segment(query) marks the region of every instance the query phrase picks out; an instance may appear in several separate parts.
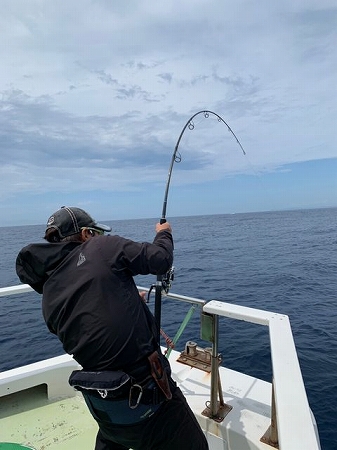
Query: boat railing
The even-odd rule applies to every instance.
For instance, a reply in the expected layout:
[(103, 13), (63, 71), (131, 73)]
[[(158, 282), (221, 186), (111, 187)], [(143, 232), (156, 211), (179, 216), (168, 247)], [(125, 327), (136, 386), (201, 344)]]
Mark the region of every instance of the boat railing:
[[(315, 421), (309, 406), (290, 324), (289, 316), (214, 300), (207, 303), (203, 309), (204, 313), (209, 314), (215, 319), (215, 330), (218, 329), (217, 320), (221, 316), (269, 327), (270, 348), (272, 365), (271, 425), (261, 440), (266, 443), (277, 448), (290, 450), (307, 449), (320, 449), (319, 440)], [(214, 335), (213, 349), (218, 347), (217, 330)]]
[[(217, 416), (219, 376), (218, 371), (219, 360), (218, 355), (218, 321), (221, 316), (269, 327), (270, 347), (272, 366), (272, 398), (271, 425), (261, 440), (279, 449), (296, 450), (300, 448), (313, 450), (320, 449), (320, 445), (314, 418), (311, 412), (306, 393), (288, 316), (272, 312), (237, 305), (215, 300), (207, 302), (196, 298), (178, 295), (169, 292), (165, 297), (197, 305), (202, 308), (202, 314), (210, 318), (210, 329), (204, 333), (212, 345), (211, 399), (210, 404), (211, 415)], [(18, 285), (0, 289), (0, 297), (24, 293), (32, 291), (31, 287), (27, 285)], [(141, 290), (148, 291), (147, 288), (137, 287)]]
[(222, 408), (220, 416), (231, 409), (222, 404), (222, 392), (219, 392), (219, 338), (218, 333), (220, 316), (265, 326), (269, 328), (270, 349), (272, 366), (271, 423), (269, 428), (261, 438), (261, 441), (276, 448), (291, 450), (306, 449), (321, 449), (315, 420), (311, 411), (307, 397), (288, 315), (232, 304), (221, 301), (213, 300), (208, 302), (200, 299), (178, 295), (168, 292), (167, 297), (172, 299), (195, 304), (201, 307), (205, 325), (202, 324), (202, 337), (212, 343), (211, 364), (211, 395), (209, 408), (210, 412), (209, 416), (219, 421), (219, 408)]

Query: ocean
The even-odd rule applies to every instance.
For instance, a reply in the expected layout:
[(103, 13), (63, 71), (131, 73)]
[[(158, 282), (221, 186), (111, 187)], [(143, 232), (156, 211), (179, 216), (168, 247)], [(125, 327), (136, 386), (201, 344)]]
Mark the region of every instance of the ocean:
[[(289, 315), (310, 405), (318, 424), (322, 450), (337, 450), (337, 347), (336, 309), (337, 305), (337, 208), (325, 209), (285, 211), (223, 215), (180, 217), (169, 219), (173, 228), (175, 243), (175, 275), (170, 292), (210, 300), (214, 299), (251, 307), (269, 310)], [(0, 298), (0, 371), (64, 353), (57, 339), (48, 332), (41, 316), (40, 296), (34, 293)], [(234, 370), (242, 371), (250, 375), (271, 381), (271, 367), (268, 331), (266, 327), (225, 319), (220, 324), (220, 349), (224, 364)], [(1, 227), (0, 287), (19, 284), (15, 271), (15, 259), (19, 250), (28, 243), (42, 241), (44, 226), (37, 225), (24, 227)], [(139, 241), (152, 241), (156, 219), (110, 221), (114, 233)], [(177, 303), (164, 297), (162, 309), (162, 329), (173, 338), (190, 305)], [(186, 340), (193, 339), (203, 346), (208, 345), (199, 339), (200, 314), (195, 314), (177, 344), (177, 350), (183, 350)], [(154, 275), (136, 278), (137, 285), (149, 287), (156, 282)], [(154, 302), (152, 298), (149, 305), (153, 309)]]

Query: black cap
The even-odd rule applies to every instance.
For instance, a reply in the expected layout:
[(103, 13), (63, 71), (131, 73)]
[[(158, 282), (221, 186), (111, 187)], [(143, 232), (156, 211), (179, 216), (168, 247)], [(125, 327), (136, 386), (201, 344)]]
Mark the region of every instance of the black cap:
[(111, 227), (101, 224), (97, 223), (90, 215), (83, 210), (79, 208), (75, 207), (69, 207), (63, 206), (48, 218), (47, 224), (46, 231), (52, 228), (58, 230), (60, 238), (64, 238), (66, 237), (80, 232), (82, 227), (90, 227), (107, 232), (111, 231)]

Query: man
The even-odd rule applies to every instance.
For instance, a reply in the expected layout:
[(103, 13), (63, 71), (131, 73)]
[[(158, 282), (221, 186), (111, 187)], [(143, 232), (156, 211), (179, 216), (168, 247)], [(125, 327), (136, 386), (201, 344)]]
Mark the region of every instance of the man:
[(48, 219), (45, 235), (46, 243), (32, 244), (22, 249), (17, 258), (16, 268), (20, 280), (31, 285), (35, 290), (43, 295), (42, 307), (44, 319), (50, 331), (58, 336), (65, 350), (82, 366), (83, 370), (73, 372), (69, 381), (76, 389), (81, 390), (89, 409), (99, 426), (95, 450), (145, 450), (158, 449), (163, 450), (180, 449), (207, 450), (208, 446), (204, 435), (180, 390), (172, 380), (168, 361), (163, 356), (156, 338), (157, 332), (153, 316), (139, 295), (133, 276), (140, 274), (163, 274), (171, 267), (173, 260), (173, 240), (169, 223), (157, 224), (153, 243), (139, 243), (117, 236), (104, 235), (104, 231), (111, 231), (110, 227), (98, 223), (82, 209), (73, 207), (62, 207)]

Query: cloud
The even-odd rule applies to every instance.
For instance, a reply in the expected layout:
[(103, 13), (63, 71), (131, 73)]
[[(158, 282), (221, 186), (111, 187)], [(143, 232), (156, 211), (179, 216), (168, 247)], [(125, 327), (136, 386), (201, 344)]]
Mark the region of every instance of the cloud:
[(334, 116), (337, 98), (335, 80), (337, 70), (336, 29), (337, 8), (331, 0), (271, 2), (263, 0), (257, 5), (246, 0), (239, 0), (235, 3), (212, 0), (180, 1), (178, 9), (176, 2), (154, 3), (146, 0), (122, 2), (77, 0), (71, 2), (17, 1), (4, 0), (0, 23), (3, 43), (0, 54), (4, 70), (0, 75), (0, 126), (1, 198), (13, 198), (21, 193), (88, 191), (94, 187), (104, 190), (135, 191), (152, 187), (166, 176), (173, 150), (184, 124), (196, 111), (210, 109), (225, 119), (243, 144), (248, 158), (243, 158), (235, 141), (215, 117), (205, 118), (201, 115), (196, 118), (194, 131), (187, 129), (180, 143), (182, 161), (175, 175), (175, 183), (182, 185), (211, 182), (225, 176), (240, 173), (251, 174), (251, 168), (268, 173), (291, 163), (337, 157)]

